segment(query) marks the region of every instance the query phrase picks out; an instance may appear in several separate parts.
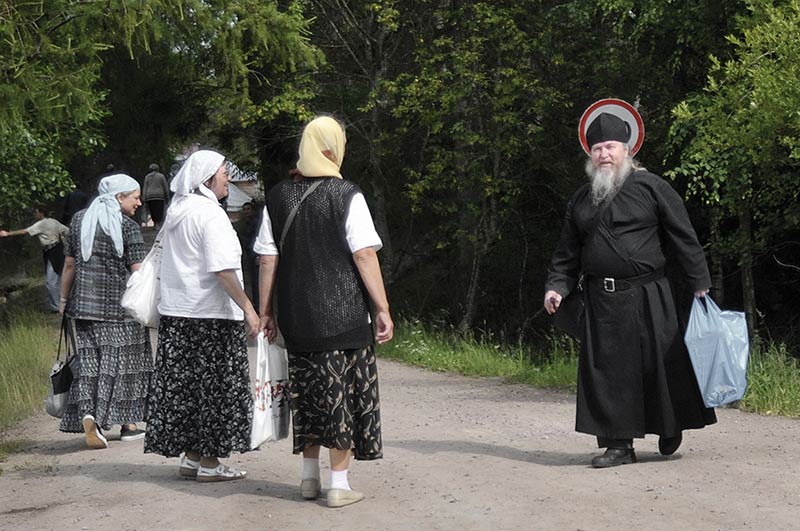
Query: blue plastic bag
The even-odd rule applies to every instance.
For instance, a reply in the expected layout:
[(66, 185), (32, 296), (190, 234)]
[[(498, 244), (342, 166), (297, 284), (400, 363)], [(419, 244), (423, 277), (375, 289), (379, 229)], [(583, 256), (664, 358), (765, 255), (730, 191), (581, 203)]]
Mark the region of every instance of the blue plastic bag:
[(749, 341), (745, 316), (743, 312), (721, 311), (709, 296), (705, 296), (703, 302), (699, 297), (694, 299), (690, 317), (684, 338), (704, 402), (707, 407), (717, 407), (741, 399), (745, 392), (747, 383), (746, 375), (749, 352)]

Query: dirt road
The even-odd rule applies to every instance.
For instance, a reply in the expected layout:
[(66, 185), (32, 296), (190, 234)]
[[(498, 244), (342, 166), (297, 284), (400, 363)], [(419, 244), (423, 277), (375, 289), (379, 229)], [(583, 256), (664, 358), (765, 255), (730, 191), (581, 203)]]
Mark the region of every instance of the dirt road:
[[(598, 471), (587, 466), (597, 450), (591, 437), (573, 432), (574, 396), (504, 383), (494, 379), (474, 379), (425, 371), (382, 360), (380, 366), (385, 459), (377, 462), (354, 463), (350, 475), (352, 487), (367, 493), (369, 499), (344, 509), (328, 509), (322, 501), (303, 501), (298, 492), (300, 459), (292, 455), (288, 439), (229, 460), (249, 471), (247, 480), (218, 484), (202, 484), (178, 478), (178, 460), (142, 454), (142, 441), (121, 443), (114, 429), (108, 450), (87, 450), (81, 437), (57, 432), (57, 421), (41, 413), (5, 437), (29, 439), (26, 452), (10, 456), (0, 477), (0, 529), (315, 529), (461, 530), (490, 529), (794, 529), (800, 528), (800, 420), (751, 415), (732, 410), (719, 410), (719, 423), (705, 430), (687, 432), (678, 454), (667, 459), (658, 454), (656, 437), (636, 442), (640, 463)], [(328, 470), (324, 470), (323, 485), (328, 483)]]

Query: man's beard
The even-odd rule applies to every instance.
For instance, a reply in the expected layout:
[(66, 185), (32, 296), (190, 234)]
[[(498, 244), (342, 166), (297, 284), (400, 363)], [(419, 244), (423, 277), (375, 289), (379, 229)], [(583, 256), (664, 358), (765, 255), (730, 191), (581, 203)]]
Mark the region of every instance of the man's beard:
[(587, 160), (585, 168), (586, 172), (590, 179), (592, 191), (592, 201), (594, 206), (598, 206), (603, 202), (611, 195), (615, 194), (624, 183), (633, 166), (632, 161), (630, 157), (626, 157), (619, 168), (607, 167), (602, 167), (594, 168), (591, 159)]

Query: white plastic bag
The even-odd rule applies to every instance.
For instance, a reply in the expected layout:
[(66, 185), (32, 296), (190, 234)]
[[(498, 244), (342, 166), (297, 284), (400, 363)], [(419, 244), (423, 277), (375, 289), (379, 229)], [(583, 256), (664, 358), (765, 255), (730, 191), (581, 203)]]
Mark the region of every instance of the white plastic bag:
[(266, 442), (280, 440), (287, 437), (289, 429), (290, 410), (288, 386), (288, 359), (286, 350), (274, 343), (270, 343), (261, 332), (257, 337), (257, 358), (255, 372), (253, 418), (251, 437), (251, 448), (256, 449)]
[(159, 233), (152, 248), (143, 261), (139, 270), (132, 273), (127, 282), (126, 289), (121, 300), (121, 306), (136, 320), (146, 327), (158, 328), (160, 317), (158, 310), (158, 305), (160, 301), (160, 271), (162, 254), (161, 233)]
[(747, 383), (746, 374), (749, 355), (749, 341), (745, 316), (743, 312), (721, 311), (709, 296), (704, 296), (705, 304), (699, 297), (694, 299), (690, 317), (684, 338), (704, 402), (707, 407), (717, 407), (741, 399), (745, 392)]

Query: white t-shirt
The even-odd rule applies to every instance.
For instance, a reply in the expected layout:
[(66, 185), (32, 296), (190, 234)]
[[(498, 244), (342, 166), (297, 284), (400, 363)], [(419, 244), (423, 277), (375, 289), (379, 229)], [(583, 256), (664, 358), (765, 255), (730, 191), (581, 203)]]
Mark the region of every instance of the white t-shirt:
[[(375, 229), (372, 217), (363, 194), (357, 193), (352, 197), (345, 225), (347, 242), (351, 253), (371, 246), (377, 251), (382, 248), (382, 242)], [(273, 235), (268, 211), (265, 207), (259, 232), (254, 245), (254, 251), (261, 255), (279, 255), (278, 248)]]
[(68, 228), (56, 220), (51, 218), (43, 218), (24, 230), (31, 236), (37, 236), (40, 243), (43, 247), (60, 242), (63, 236), (68, 232)]
[(194, 318), (210, 318), (243, 321), (244, 313), (224, 290), (215, 273), (225, 270), (235, 270), (240, 283), (242, 283), (241, 262), (242, 250), (237, 236), (225, 211), (201, 196), (190, 196), (184, 200), (192, 202), (185, 206), (189, 211), (174, 229), (168, 231), (163, 239), (163, 248), (160, 283), (161, 297), (158, 309), (161, 315)]

